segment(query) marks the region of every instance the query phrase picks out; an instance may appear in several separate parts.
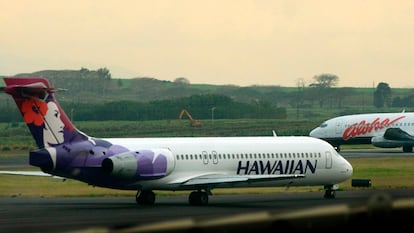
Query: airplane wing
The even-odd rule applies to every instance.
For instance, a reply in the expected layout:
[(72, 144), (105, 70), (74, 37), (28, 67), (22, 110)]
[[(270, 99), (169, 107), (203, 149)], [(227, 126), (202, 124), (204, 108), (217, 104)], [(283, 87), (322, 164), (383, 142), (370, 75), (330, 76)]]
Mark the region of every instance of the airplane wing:
[(412, 135), (408, 133), (400, 128), (388, 128), (382, 136), (380, 136), (372, 137), (371, 142), (374, 146), (386, 148), (403, 147), (403, 152), (411, 152), (413, 151), (414, 141), (414, 135)]
[(399, 128), (388, 128), (383, 135), (384, 139), (391, 140), (409, 141), (414, 141), (414, 136), (409, 134), (405, 131)]
[(189, 177), (184, 179), (177, 180), (171, 183), (179, 183), (186, 186), (197, 185), (226, 184), (244, 182), (256, 182), (271, 181), (296, 178), (303, 178), (306, 176), (303, 174), (297, 174), (275, 175), (238, 175), (212, 174), (202, 175), (193, 177)]
[(31, 176), (35, 176), (50, 177), (62, 179), (67, 179), (62, 177), (52, 175), (44, 172), (38, 171), (0, 171), (0, 176), (1, 174), (10, 175), (14, 175)]
[[(232, 176), (221, 174), (208, 174), (204, 175), (201, 175), (193, 177), (182, 178), (169, 183), (174, 184), (178, 183), (185, 186), (198, 185), (202, 185), (231, 183), (248, 182), (260, 182), (267, 181), (288, 179), (297, 178), (303, 178), (306, 176), (303, 174), (296, 174), (274, 175), (242, 175)], [(62, 177), (56, 176), (46, 173), (39, 171), (0, 171), (0, 174), (11, 175), (35, 176), (52, 177), (54, 178), (67, 179)]]

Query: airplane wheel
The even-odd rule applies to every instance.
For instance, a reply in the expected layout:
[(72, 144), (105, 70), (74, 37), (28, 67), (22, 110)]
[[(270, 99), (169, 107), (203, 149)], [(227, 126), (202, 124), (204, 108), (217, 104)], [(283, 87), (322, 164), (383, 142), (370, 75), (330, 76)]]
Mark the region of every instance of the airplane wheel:
[(325, 193), (324, 198), (329, 199), (334, 199), (336, 195), (336, 191), (334, 190), (333, 190), (327, 189), (329, 190), (325, 190)]
[(403, 146), (403, 152), (408, 152), (406, 153), (411, 152), (413, 151), (413, 148), (410, 146)]
[(205, 192), (201, 192), (200, 195), (199, 199), (200, 205), (207, 205), (208, 203), (208, 194)]
[(193, 191), (195, 192), (191, 192), (189, 196), (189, 201), (190, 205), (207, 205), (208, 203), (208, 194), (206, 192), (198, 191)]
[(334, 146), (335, 150), (338, 152), (340, 152), (341, 148), (340, 149), (340, 145), (336, 145), (338, 146)]
[(144, 205), (153, 205), (155, 202), (155, 193), (153, 191), (149, 190), (145, 190), (143, 191), (138, 191), (136, 195), (136, 200), (137, 204)]

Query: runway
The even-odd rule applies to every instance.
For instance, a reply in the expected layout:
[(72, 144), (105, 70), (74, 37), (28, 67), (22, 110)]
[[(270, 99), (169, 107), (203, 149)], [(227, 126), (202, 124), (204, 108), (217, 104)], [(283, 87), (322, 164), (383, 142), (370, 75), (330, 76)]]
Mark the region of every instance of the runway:
[[(321, 225), (336, 228), (345, 222), (353, 219), (348, 216), (350, 211), (358, 211), (375, 203), (374, 207), (382, 211), (393, 203), (407, 200), (413, 204), (414, 190), (410, 189), (387, 190), (385, 191), (361, 188), (353, 191), (337, 191), (336, 199), (323, 199), (323, 192), (277, 192), (273, 193), (248, 195), (244, 194), (222, 195), (210, 195), (209, 206), (190, 206), (187, 201), (188, 197), (183, 195), (171, 196), (158, 196), (155, 206), (138, 206), (133, 197), (126, 197), (38, 198), (8, 197), (0, 198), (0, 233), (24, 232), (31, 233), (40, 232), (44, 233), (55, 232), (60, 233), (77, 232), (160, 232), (164, 231), (145, 227), (152, 224), (159, 227), (164, 225), (160, 223), (170, 222), (166, 230), (170, 232), (243, 232), (242, 230), (258, 230), (269, 225), (264, 224), (271, 222), (270, 228), (261, 229), (266, 231), (280, 226), (275, 219), (280, 219), (281, 215), (286, 216), (299, 213), (316, 214), (320, 219), (315, 222), (308, 217), (304, 223), (289, 225), (289, 222), (283, 221), (281, 226), (315, 227)], [(386, 156), (414, 156), (414, 154), (401, 152), (396, 149), (390, 150), (386, 149), (373, 152), (368, 150), (345, 150), (340, 153), (345, 157)], [(406, 219), (414, 219), (414, 205), (410, 205), (409, 210), (404, 212), (404, 218), (398, 217), (400, 226), (411, 224)], [(349, 213), (325, 221), (326, 217), (345, 212)], [(223, 220), (234, 221), (230, 226), (223, 226)], [(330, 207), (328, 216), (319, 216)], [(208, 228), (212, 223), (216, 223), (215, 228)], [(346, 229), (347, 225), (341, 228)], [(238, 216), (238, 218), (228, 218)], [(359, 219), (356, 223), (360, 223)]]
[(373, 149), (344, 149), (339, 152), (344, 158), (365, 158), (384, 157), (414, 157), (414, 152), (403, 152), (401, 148), (377, 148)]
[[(280, 193), (257, 195), (224, 195), (212, 196), (209, 206), (190, 206), (187, 202), (187, 196), (166, 196), (158, 197), (157, 203), (153, 206), (137, 206), (132, 198), (126, 197), (84, 198), (0, 198), (0, 232), (4, 233), (13, 232), (25, 232), (29, 233), (38, 232), (80, 232), (95, 229), (91, 232), (107, 232), (127, 229), (131, 227), (160, 222), (190, 220), (194, 223), (222, 219), (230, 216), (262, 214), (267, 212), (267, 215), (289, 213), (301, 210), (310, 210), (317, 215), (319, 207), (344, 206), (351, 208), (366, 206), (375, 195), (386, 198), (376, 198), (380, 200), (388, 199), (392, 200), (400, 200), (414, 196), (414, 190), (396, 190), (386, 191), (362, 190), (360, 191), (338, 191), (336, 199), (323, 199), (323, 192), (297, 193)], [(412, 219), (414, 211), (411, 211)]]

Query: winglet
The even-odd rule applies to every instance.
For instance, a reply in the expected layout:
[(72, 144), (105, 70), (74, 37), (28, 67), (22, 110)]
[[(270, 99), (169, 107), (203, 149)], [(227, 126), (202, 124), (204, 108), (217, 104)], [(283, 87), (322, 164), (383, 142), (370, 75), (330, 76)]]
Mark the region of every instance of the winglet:
[(276, 130), (272, 130), (273, 136), (276, 137), (277, 135), (275, 131)]

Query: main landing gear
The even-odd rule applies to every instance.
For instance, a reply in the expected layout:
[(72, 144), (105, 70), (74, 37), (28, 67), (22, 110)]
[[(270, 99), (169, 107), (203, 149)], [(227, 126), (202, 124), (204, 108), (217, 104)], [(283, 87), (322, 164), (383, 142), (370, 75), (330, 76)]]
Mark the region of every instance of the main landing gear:
[(155, 193), (151, 190), (139, 190), (136, 195), (136, 200), (137, 204), (142, 205), (153, 205), (155, 202)]
[(324, 198), (327, 199), (334, 199), (336, 195), (336, 190), (340, 187), (336, 184), (334, 185), (325, 185), (324, 187), (325, 191)]
[[(208, 203), (208, 195), (212, 194), (208, 191), (204, 191), (198, 190), (190, 193), (188, 200), (190, 205), (200, 205), (198, 206), (207, 205)], [(155, 198), (155, 193), (151, 190), (139, 190), (136, 195), (136, 203), (140, 205), (153, 205), (155, 202), (156, 196)]]
[(413, 152), (413, 147), (411, 146), (405, 146), (404, 144), (403, 148), (403, 152), (410, 153), (408, 152)]
[(207, 205), (208, 203), (208, 193), (204, 191), (198, 190), (199, 191), (194, 191), (190, 193), (189, 197), (188, 201), (189, 200), (190, 205)]

